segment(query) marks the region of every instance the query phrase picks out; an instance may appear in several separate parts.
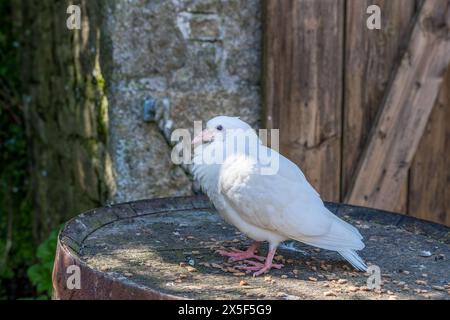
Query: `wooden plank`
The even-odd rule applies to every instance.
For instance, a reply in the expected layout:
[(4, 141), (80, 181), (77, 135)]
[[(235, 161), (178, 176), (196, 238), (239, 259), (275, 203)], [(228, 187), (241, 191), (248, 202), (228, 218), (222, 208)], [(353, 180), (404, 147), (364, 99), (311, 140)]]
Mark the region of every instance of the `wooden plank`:
[(349, 202), (366, 206), (388, 209), (395, 207), (403, 184), (407, 176), (410, 165), (424, 130), (439, 90), (447, 66), (450, 60), (450, 40), (448, 36), (448, 30), (450, 22), (450, 0), (436, 0), (434, 1), (425, 1), (413, 31), (407, 52), (404, 56), (387, 95), (385, 104), (373, 130), (356, 172), (356, 177), (347, 197)]
[(450, 180), (450, 125), (450, 68), (448, 68), (445, 80), (441, 89), (439, 97), (431, 115), (424, 134), (420, 143), (410, 170), (409, 195), (409, 214), (416, 217), (441, 223), (450, 226), (450, 189), (448, 185)]
[(339, 201), (340, 193), (340, 165), (343, 55), (343, 31), (344, 1), (310, 0), (285, 1), (269, 0), (265, 2), (264, 88), (265, 96), (265, 125), (269, 128), (280, 128), (280, 148), (282, 153), (300, 166), (310, 181), (318, 190), (326, 200)]
[[(342, 197), (346, 194), (369, 135), (370, 129), (374, 124), (376, 116), (382, 103), (387, 85), (392, 73), (406, 48), (407, 43), (411, 30), (411, 24), (416, 12), (415, 1), (407, 0), (348, 0), (346, 9), (345, 74), (345, 83), (343, 125), (342, 166), (342, 178), (341, 191)], [(370, 30), (365, 27), (368, 16), (366, 10), (371, 5), (377, 5), (382, 9), (382, 30)], [(402, 193), (395, 207), (390, 209), (396, 212), (406, 212), (407, 202), (407, 182), (402, 187)]]

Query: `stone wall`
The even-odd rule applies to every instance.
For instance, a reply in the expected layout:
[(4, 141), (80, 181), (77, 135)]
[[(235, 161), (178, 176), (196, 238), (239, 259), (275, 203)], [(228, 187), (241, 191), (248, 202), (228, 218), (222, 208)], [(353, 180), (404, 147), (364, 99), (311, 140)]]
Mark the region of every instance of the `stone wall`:
[[(32, 193), (35, 201), (35, 232), (38, 237), (79, 212), (106, 203), (187, 194), (191, 193), (191, 183), (189, 175), (170, 161), (170, 146), (167, 139), (174, 128), (193, 128), (193, 120), (205, 120), (220, 114), (239, 116), (257, 127), (260, 115), (261, 19), (261, 4), (259, 0), (80, 0), (76, 1), (30, 0), (21, 2), (21, 23), (23, 27), (23, 40), (24, 100), (30, 143)], [(67, 10), (68, 4), (79, 4), (82, 9), (82, 30), (74, 31), (66, 29)], [(156, 100), (156, 120), (148, 122), (144, 121), (144, 106)]]
[[(259, 0), (213, 0), (133, 1), (116, 1), (109, 9), (114, 19), (108, 20), (113, 47), (114, 73), (108, 94), (111, 98), (111, 141), (116, 172), (117, 192), (114, 197), (115, 202), (143, 198), (190, 194), (191, 190), (189, 178), (180, 168), (172, 165), (169, 156), (171, 151), (166, 139), (173, 128), (193, 128), (193, 120), (206, 120), (218, 114), (237, 115), (254, 124), (258, 124), (260, 105), (261, 16)], [(159, 125), (143, 122), (143, 107), (146, 101), (152, 99), (166, 99), (165, 110), (158, 110)], [(157, 102), (157, 108), (164, 105)], [(161, 133), (166, 131), (166, 137)]]

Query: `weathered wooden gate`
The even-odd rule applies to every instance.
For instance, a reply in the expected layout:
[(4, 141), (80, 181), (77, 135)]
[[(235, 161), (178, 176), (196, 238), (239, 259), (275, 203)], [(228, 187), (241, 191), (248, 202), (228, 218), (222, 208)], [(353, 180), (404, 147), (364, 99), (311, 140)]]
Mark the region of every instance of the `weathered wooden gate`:
[[(450, 225), (450, 113), (450, 71), (446, 72), (450, 59), (450, 0), (266, 0), (265, 5), (264, 71), (265, 123), (268, 128), (280, 128), (280, 150), (301, 166), (312, 183), (320, 192), (325, 200), (338, 201), (396, 211)], [(381, 7), (381, 30), (371, 30), (365, 25), (369, 15), (367, 9), (371, 4)]]

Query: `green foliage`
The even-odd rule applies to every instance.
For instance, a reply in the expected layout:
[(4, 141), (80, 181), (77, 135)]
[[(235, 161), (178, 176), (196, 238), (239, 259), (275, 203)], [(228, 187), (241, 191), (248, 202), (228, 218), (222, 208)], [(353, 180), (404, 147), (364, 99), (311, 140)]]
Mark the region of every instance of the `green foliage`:
[(60, 230), (54, 230), (46, 240), (38, 246), (36, 255), (38, 260), (37, 264), (31, 266), (28, 270), (28, 276), (33, 285), (36, 287), (38, 295), (38, 299), (46, 299), (51, 297), (52, 289), (52, 273), (55, 256), (57, 241), (57, 237)]
[(0, 134), (0, 299), (9, 298), (17, 298), (23, 294), (30, 295), (32, 290), (27, 278), (26, 271), (34, 257), (34, 247), (32, 239), (32, 230), (31, 205), (28, 197), (27, 184), (28, 168), (27, 143), (21, 108), (19, 64), (19, 45), (14, 30), (11, 4), (10, 0), (0, 0)]

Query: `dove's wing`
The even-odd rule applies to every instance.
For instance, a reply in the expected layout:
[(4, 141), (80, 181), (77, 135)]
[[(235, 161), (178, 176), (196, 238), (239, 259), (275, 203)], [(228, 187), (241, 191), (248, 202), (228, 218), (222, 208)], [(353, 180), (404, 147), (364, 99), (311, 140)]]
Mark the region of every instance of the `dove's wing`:
[(299, 168), (289, 160), (280, 155), (280, 165), (278, 173), (273, 175), (260, 175), (261, 164), (253, 158), (235, 157), (223, 165), (219, 181), (219, 189), (225, 200), (246, 222), (260, 228), (272, 231), (284, 236), (326, 249), (335, 250), (350, 249), (359, 250), (364, 246), (361, 241), (361, 236), (357, 229), (332, 214), (324, 205), (319, 195), (309, 183)]

